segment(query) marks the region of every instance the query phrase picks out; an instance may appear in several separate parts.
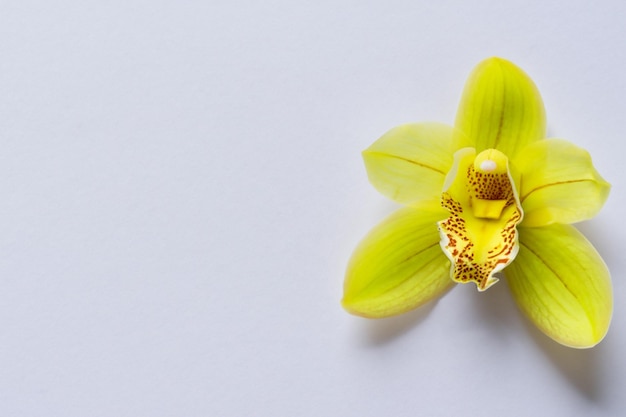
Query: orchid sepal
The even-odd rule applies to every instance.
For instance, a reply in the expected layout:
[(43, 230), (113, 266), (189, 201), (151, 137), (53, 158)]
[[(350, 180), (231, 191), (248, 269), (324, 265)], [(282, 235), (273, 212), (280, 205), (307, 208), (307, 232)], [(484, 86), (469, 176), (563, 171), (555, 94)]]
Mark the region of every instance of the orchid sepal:
[(457, 112), (455, 127), (464, 133), (470, 142), (463, 145), (475, 147), (478, 152), (491, 148), (499, 150), (512, 159), (528, 144), (545, 138), (546, 128), (546, 119), (544, 105), (539, 91), (528, 75), (518, 67), (505, 59), (494, 57), (483, 61), (474, 69), (467, 81)]
[(608, 196), (611, 185), (597, 172), (587, 151), (563, 139), (548, 139), (532, 143), (522, 150), (516, 159), (515, 164), (520, 174), (520, 196), (525, 212), (524, 227), (538, 227), (556, 223), (572, 224), (592, 218), (600, 211)]
[(362, 154), (370, 183), (380, 192), (387, 197), (401, 204), (414, 204), (424, 200), (431, 200), (440, 195), (446, 174), (452, 164), (453, 142), (456, 134), (454, 128), (443, 124), (434, 123), (418, 123), (401, 125), (387, 132), (370, 146)]
[(439, 296), (452, 287), (454, 283), (449, 277), (449, 262), (439, 247), (439, 235), (433, 225), (446, 214), (437, 201), (423, 202), (419, 207), (406, 207), (395, 212), (377, 226), (363, 239), (354, 252), (347, 269), (344, 285), (343, 307), (352, 314), (372, 318), (380, 318), (396, 315), (418, 307)]
[(533, 323), (545, 334), (561, 344), (571, 347), (580, 348), (593, 347), (603, 339), (608, 329), (612, 317), (613, 299), (610, 274), (603, 260), (588, 240), (573, 226), (561, 224), (555, 224), (539, 228), (520, 228), (520, 249), (516, 261), (504, 271), (513, 296), (520, 308)]

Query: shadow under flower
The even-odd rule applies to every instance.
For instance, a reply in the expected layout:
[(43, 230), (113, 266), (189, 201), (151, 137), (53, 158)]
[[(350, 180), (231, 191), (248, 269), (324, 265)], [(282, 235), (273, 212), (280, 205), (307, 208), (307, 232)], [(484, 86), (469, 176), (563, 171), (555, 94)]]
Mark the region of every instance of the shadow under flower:
[(547, 358), (570, 384), (574, 388), (594, 404), (601, 405), (606, 398), (604, 394), (606, 390), (606, 367), (607, 349), (606, 340), (591, 349), (576, 349), (563, 346), (555, 342), (535, 328), (531, 323), (525, 320), (525, 326), (529, 335)]
[(488, 290), (481, 293), (472, 288), (469, 292), (473, 302), (473, 310), (471, 314), (475, 316), (475, 319), (484, 325), (489, 327), (490, 331), (494, 339), (498, 340), (505, 345), (509, 343), (516, 337), (515, 327), (515, 321), (518, 320), (518, 312), (510, 293), (503, 276), (497, 276), (501, 281)]
[(476, 310), (479, 314), (482, 321), (490, 326), (501, 341), (505, 343), (516, 333), (515, 337), (519, 337), (519, 325), (515, 325), (519, 319), (527, 334), (538, 348), (568, 382), (572, 386), (589, 400), (597, 404), (602, 404), (605, 366), (606, 340), (592, 349), (577, 349), (564, 346), (554, 341), (537, 329), (523, 314), (516, 305), (511, 295), (505, 278), (501, 276), (501, 282), (476, 298)]
[[(591, 402), (599, 406), (606, 402), (608, 353), (607, 339), (591, 349), (575, 349), (560, 345), (538, 330), (520, 311), (510, 293), (504, 277), (500, 277), (501, 282), (483, 293), (471, 293), (472, 300), (468, 304), (466, 313), (471, 316), (471, 320), (479, 320), (493, 332), (495, 340), (500, 341), (504, 349), (518, 338), (524, 336), (519, 333), (520, 327), (524, 328), (527, 334), (547, 359), (572, 387)], [(440, 299), (436, 299), (417, 309), (394, 317), (372, 320), (363, 320), (359, 332), (362, 336), (362, 343), (370, 347), (382, 346), (396, 341), (424, 322), (434, 310)]]
[(426, 319), (434, 309), (437, 303), (436, 299), (419, 308), (401, 315), (387, 318), (363, 321), (363, 325), (364, 343), (370, 346), (377, 346), (389, 343), (405, 334), (410, 330), (416, 327)]

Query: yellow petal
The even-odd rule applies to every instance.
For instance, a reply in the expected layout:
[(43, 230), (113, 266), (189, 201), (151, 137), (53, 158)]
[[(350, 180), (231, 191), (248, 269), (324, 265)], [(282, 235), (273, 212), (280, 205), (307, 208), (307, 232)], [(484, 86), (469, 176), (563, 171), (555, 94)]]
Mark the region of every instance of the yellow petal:
[(508, 283), (519, 306), (531, 320), (547, 335), (563, 345), (578, 348), (589, 348), (600, 342), (607, 332), (612, 314), (612, 291), (609, 271), (594, 247), (573, 226), (556, 224), (540, 228), (520, 228), (521, 248), (515, 261), (505, 271)]
[(516, 225), (521, 221), (523, 214), (516, 193), (514, 183), (510, 175), (506, 156), (497, 150), (486, 150), (477, 155), (473, 148), (464, 148), (455, 153), (455, 161), (444, 186), (445, 190), (442, 196), (442, 204), (449, 212), (449, 217), (438, 223), (441, 237), (441, 247), (452, 263), (451, 272), (453, 280), (460, 283), (475, 282), (479, 291), (485, 290), (498, 281), (493, 275), (513, 261), (518, 250)]
[(596, 215), (608, 197), (610, 186), (594, 168), (590, 155), (584, 150), (562, 139), (550, 139), (530, 144), (518, 155), (514, 162), (521, 175), (520, 198), (525, 214), (523, 226), (528, 227), (542, 226), (554, 223), (572, 223), (588, 219)]
[(459, 146), (474, 146), (478, 152), (486, 149), (495, 148), (506, 154), (511, 159), (527, 144), (545, 137), (546, 125), (544, 106), (540, 94), (532, 80), (519, 68), (510, 62), (500, 58), (490, 58), (479, 64), (470, 76), (466, 84), (458, 110), (455, 125), (458, 129), (464, 132), (471, 142)]
[(452, 143), (455, 129), (446, 125), (435, 123), (417, 123), (399, 126), (389, 131), (363, 152), (363, 156), (369, 179), (378, 191), (397, 202), (404, 204), (424, 200), (434, 199), (440, 195), (445, 176), (452, 163)]
[(440, 249), (436, 222), (445, 216), (445, 212), (436, 201), (421, 204), (418, 208), (408, 207), (397, 211), (372, 230), (357, 247), (349, 263), (345, 277), (343, 307), (352, 314), (373, 318), (380, 318), (399, 314), (415, 308), (440, 295), (453, 285), (449, 275), (449, 261)]

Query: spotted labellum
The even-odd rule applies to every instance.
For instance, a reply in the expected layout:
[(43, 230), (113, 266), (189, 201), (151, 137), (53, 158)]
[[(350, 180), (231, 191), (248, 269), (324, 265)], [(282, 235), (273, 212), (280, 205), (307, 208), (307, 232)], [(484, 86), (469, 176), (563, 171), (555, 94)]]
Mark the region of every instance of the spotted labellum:
[(607, 332), (612, 314), (612, 291), (609, 271), (596, 250), (572, 224), (594, 217), (607, 199), (610, 186), (595, 169), (588, 152), (564, 140), (546, 137), (546, 120), (542, 99), (532, 80), (517, 66), (502, 58), (490, 58), (479, 64), (469, 77), (459, 107), (454, 127), (436, 123), (418, 123), (403, 125), (389, 131), (362, 153), (370, 181), (381, 193), (404, 206), (372, 230), (357, 247), (347, 267), (342, 304), (349, 313), (372, 318), (388, 317), (414, 309), (443, 294), (456, 283), (474, 283), (478, 291), (486, 291), (503, 275), (519, 307), (538, 328), (557, 342), (570, 347), (587, 348), (598, 344)]

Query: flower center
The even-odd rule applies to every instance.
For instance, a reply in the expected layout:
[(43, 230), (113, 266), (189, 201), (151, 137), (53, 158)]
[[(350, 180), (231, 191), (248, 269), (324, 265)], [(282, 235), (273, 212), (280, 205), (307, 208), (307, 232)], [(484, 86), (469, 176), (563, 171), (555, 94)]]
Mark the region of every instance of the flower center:
[(508, 159), (504, 154), (494, 149), (486, 150), (477, 155), (473, 148), (463, 148), (455, 154), (454, 164), (446, 179), (442, 196), (442, 204), (450, 213), (450, 217), (438, 223), (441, 238), (440, 244), (444, 252), (452, 262), (451, 273), (453, 280), (459, 282), (475, 282), (481, 292), (498, 281), (493, 274), (501, 270), (515, 258), (518, 250), (518, 239), (516, 227), (522, 219), (523, 214), (508, 167)]

